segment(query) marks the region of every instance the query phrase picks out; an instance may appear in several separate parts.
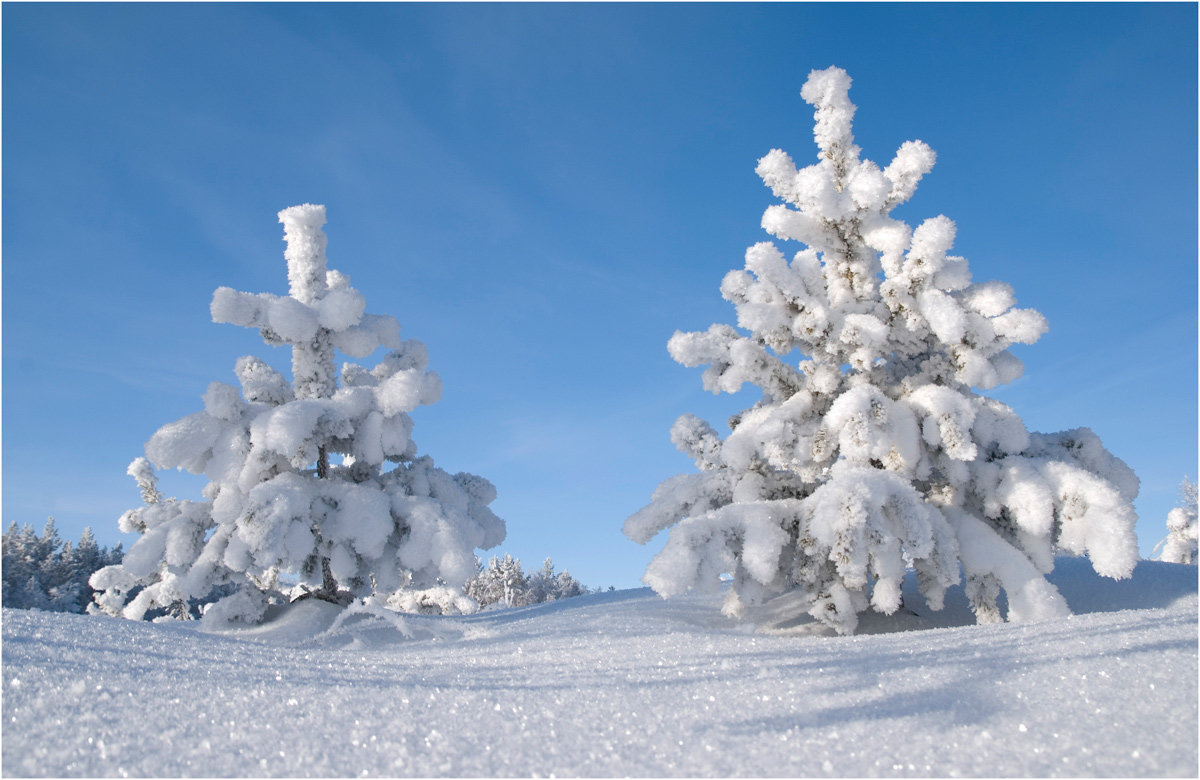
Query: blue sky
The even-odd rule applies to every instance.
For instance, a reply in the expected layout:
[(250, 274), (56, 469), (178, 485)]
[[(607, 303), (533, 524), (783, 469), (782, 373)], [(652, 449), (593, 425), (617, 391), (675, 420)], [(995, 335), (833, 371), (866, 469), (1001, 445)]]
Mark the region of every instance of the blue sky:
[[(665, 350), (671, 333), (735, 320), (717, 286), (763, 233), (758, 220), (774, 199), (754, 174), (756, 159), (777, 146), (804, 165), (814, 160), (810, 109), (798, 92), (810, 70), (839, 64), (853, 76), (857, 140), (865, 155), (885, 165), (903, 140), (922, 138), (938, 152), (938, 164), (899, 214), (912, 224), (943, 212), (958, 223), (957, 245), (977, 280), (1002, 279), (1050, 321), (1040, 343), (1019, 349), (1027, 374), (991, 395), (1011, 404), (1034, 431), (1089, 426), (1141, 476), (1139, 539), (1144, 554), (1160, 539), (1181, 478), (1197, 466), (1197, 7), (1193, 4), (768, 5), (6, 4), (3, 13), (3, 521), (41, 524), (50, 513), (70, 539), (90, 524), (103, 544), (121, 542), (115, 519), (140, 498), (124, 468), (158, 426), (197, 410), (209, 381), (232, 381), (235, 358), (252, 353), (286, 369), (289, 357), (245, 329), (211, 323), (207, 308), (215, 287), (284, 293), (286, 280), (277, 210), (303, 201), (327, 204), (330, 265), (350, 275), (373, 311), (398, 317), (404, 337), (424, 340), (446, 388), (440, 403), (414, 412), (417, 445), (447, 470), (476, 472), (496, 483), (510, 551), (532, 567), (547, 555), (591, 586), (634, 587), (663, 538), (641, 548), (620, 535), (622, 519), (645, 504), (658, 482), (693, 466), (669, 444), (668, 429), (678, 414), (694, 412), (718, 425), (755, 395), (712, 397), (701, 388), (700, 370), (675, 365)], [(167, 474), (163, 488), (195, 499), (200, 481)]]

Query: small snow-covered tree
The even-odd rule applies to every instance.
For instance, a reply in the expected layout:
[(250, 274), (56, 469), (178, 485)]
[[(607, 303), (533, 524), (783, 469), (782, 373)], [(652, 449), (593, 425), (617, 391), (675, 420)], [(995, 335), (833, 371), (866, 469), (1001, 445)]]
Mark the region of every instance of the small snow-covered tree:
[[(346, 276), (326, 266), (325, 207), (307, 204), (282, 210), (289, 285), (287, 297), (217, 288), (210, 307), (214, 321), (259, 329), (267, 344), (291, 347), (292, 381), (256, 357), (241, 357), (234, 368), (241, 387), (214, 381), (205, 392), (203, 410), (160, 428), (128, 470), (142, 490), (143, 506), (121, 516), (121, 530), (142, 533), (120, 566), (103, 569), (93, 577), (98, 610), (139, 620), (150, 610), (163, 610), (184, 617), (194, 614), (198, 603), (209, 602), (217, 615), (229, 619), (258, 620), (267, 596), (282, 574), (296, 575), (311, 593), (331, 601), (373, 595), (385, 599), (399, 589), (463, 583), (474, 574), (474, 549), (492, 547), (504, 539), (504, 523), (487, 507), (497, 494), (487, 479), (466, 473), (448, 474), (416, 451), (409, 412), (440, 398), (441, 380), (427, 369), (426, 347), (416, 340), (401, 341), (395, 318), (365, 313), (365, 301)], [(183, 469), (209, 478), (201, 502), (166, 498), (158, 491), (154, 467)], [(363, 359), (382, 347), (391, 351), (372, 369), (346, 362), (339, 373), (335, 352)]]
[(551, 558), (547, 557), (544, 561), (541, 570), (530, 574), (527, 579), (528, 587), (532, 604), (558, 600), (586, 594), (588, 589), (570, 575), (568, 569), (557, 573)]
[(463, 593), (482, 607), (497, 605), (508, 607), (519, 607), (587, 594), (588, 589), (570, 575), (569, 571), (556, 572), (552, 560), (546, 557), (540, 570), (527, 575), (523, 572), (520, 560), (506, 553), (502, 558), (493, 556), (485, 567), (481, 562), (477, 563), (478, 574), (464, 585)]
[(1165, 562), (1190, 564), (1198, 561), (1198, 535), (1197, 484), (1186, 477), (1180, 485), (1181, 499), (1178, 506), (1169, 511), (1167, 519), (1168, 536), (1157, 544), (1154, 551), (1158, 553), (1156, 559)]
[[(2, 597), (4, 606), (18, 608), (44, 608), (46, 596), (40, 577), (44, 559), (44, 548), (31, 523), (21, 527), (14, 520), (3, 536), (3, 556), (2, 563), (3, 585)], [(47, 524), (47, 531), (53, 532), (53, 517)]]
[(801, 96), (814, 106), (818, 163), (798, 170), (787, 153), (774, 149), (758, 162), (757, 173), (784, 203), (767, 208), (761, 224), (769, 234), (806, 245), (789, 261), (771, 241), (749, 247), (744, 270), (731, 271), (721, 283), (722, 296), (736, 306), (739, 329), (717, 323), (704, 332), (676, 333), (667, 345), (674, 360), (690, 367), (705, 365), (704, 388), (732, 394), (748, 383), (762, 389), (761, 401), (731, 419), (727, 437), (691, 414), (678, 418), (670, 438), (700, 469), (663, 482), (649, 505), (625, 520), (624, 533), (641, 544), (669, 527), (667, 544), (648, 566), (644, 581), (665, 597), (718, 581), (723, 572), (733, 575), (727, 614), (784, 591), (796, 591), (809, 614), (845, 634), (855, 630), (858, 614), (869, 607), (888, 614), (900, 607), (902, 578), (910, 565), (931, 608), (940, 609), (946, 589), (962, 580), (979, 622), (999, 620), (998, 592), (1007, 591), (1010, 620), (1028, 620), (1068, 614), (1066, 603), (1043, 575), (1051, 571), (1056, 551), (1088, 555), (1099, 574), (1128, 577), (1137, 560), (1132, 501), (1138, 489), (1137, 477), (1086, 428), (1051, 434), (1030, 433), (1010, 407), (976, 393), (1020, 377), (1024, 366), (1008, 347), (1035, 342), (1047, 328), (1038, 311), (1014, 308), (1013, 290), (1002, 282), (973, 283), (966, 260), (949, 254), (956, 233), (953, 221), (940, 215), (912, 228), (891, 216), (933, 166), (935, 154), (923, 141), (906, 141), (885, 169), (861, 157), (851, 131), (850, 77), (838, 67), (810, 73)]
[(479, 565), (476, 575), (465, 584), (464, 593), (482, 607), (494, 604), (500, 604), (507, 607), (520, 607), (530, 605), (531, 601), (527, 580), (521, 566), (520, 560), (506, 553), (503, 557), (493, 556), (486, 566)]

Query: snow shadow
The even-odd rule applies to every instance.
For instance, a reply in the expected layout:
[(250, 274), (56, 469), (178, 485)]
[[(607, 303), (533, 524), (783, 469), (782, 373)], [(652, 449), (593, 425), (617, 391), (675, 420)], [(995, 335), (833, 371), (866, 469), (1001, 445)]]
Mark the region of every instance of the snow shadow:
[[(1144, 560), (1138, 563), (1131, 577), (1117, 580), (1097, 574), (1088, 559), (1062, 556), (1056, 559), (1054, 570), (1046, 577), (1059, 591), (1074, 614), (1104, 613), (1127, 610), (1168, 608), (1182, 599), (1196, 596), (1198, 589), (1197, 566)], [(856, 634), (867, 635), (971, 626), (977, 624), (961, 583), (947, 590), (942, 610), (931, 610), (917, 586), (915, 572), (909, 571), (902, 584), (903, 607), (891, 616), (869, 610), (860, 614)], [(835, 632), (806, 615), (795, 594), (785, 594), (747, 612), (746, 620), (755, 624), (761, 633), (788, 636), (832, 636)], [(1002, 614), (1006, 614), (1008, 607), (1006, 596), (1002, 591), (997, 602)]]
[(1082, 614), (1137, 609), (1166, 608), (1183, 598), (1198, 594), (1198, 570), (1196, 565), (1178, 564), (1147, 560), (1139, 561), (1131, 577), (1124, 580), (1116, 580), (1096, 574), (1087, 559), (1061, 557), (1056, 560), (1055, 570), (1047, 577), (1058, 588), (1075, 614)]
[[(921, 722), (927, 726), (958, 726), (984, 723), (996, 711), (998, 702), (992, 697), (981, 697), (978, 686), (963, 688), (963, 680), (956, 679), (933, 686), (888, 694), (883, 692), (876, 698), (831, 706), (817, 706), (797, 714), (746, 719), (723, 724), (721, 730), (738, 736), (755, 736), (764, 733), (784, 733), (795, 730), (814, 729), (824, 730), (856, 723), (907, 719)], [(833, 699), (832, 695), (822, 700)]]

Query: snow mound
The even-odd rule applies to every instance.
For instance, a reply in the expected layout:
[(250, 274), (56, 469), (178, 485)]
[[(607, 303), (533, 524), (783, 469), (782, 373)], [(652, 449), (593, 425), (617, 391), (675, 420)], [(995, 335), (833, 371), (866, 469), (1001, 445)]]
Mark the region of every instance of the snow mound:
[(312, 600), (281, 609), (264, 625), (204, 634), (191, 625), (4, 609), (3, 615), (3, 774), (7, 776), (739, 776), (1022, 775), (1195, 776), (1197, 772), (1197, 567), (1143, 561), (1129, 581), (1106, 582), (1081, 561), (1061, 560), (1051, 578), (1077, 614), (1066, 619), (1029, 624), (950, 625), (971, 620), (969, 608), (949, 594), (945, 611), (931, 614), (905, 591), (905, 609), (883, 634), (842, 637), (774, 636), (716, 612), (721, 593), (663, 600), (647, 589), (604, 593), (523, 608), (444, 618), (337, 607)]

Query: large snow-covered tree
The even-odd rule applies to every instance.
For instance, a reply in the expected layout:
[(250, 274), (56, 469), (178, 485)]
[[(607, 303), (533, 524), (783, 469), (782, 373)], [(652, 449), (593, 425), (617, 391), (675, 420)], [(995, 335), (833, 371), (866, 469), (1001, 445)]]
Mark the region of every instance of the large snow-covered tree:
[(672, 442), (694, 460), (700, 472), (673, 477), (658, 487), (650, 504), (625, 520), (624, 533), (641, 544), (669, 527), (667, 544), (649, 565), (644, 580), (665, 597), (733, 575), (725, 612), (735, 615), (773, 595), (792, 591), (810, 615), (842, 633), (853, 632), (864, 609), (893, 613), (901, 604), (901, 581), (910, 566), (930, 607), (940, 609), (946, 589), (965, 579), (965, 589), (980, 623), (1003, 619), (996, 598), (1005, 590), (1010, 620), (1033, 620), (1069, 613), (1063, 598), (1043, 575), (1052, 570), (1055, 553), (1087, 554), (1099, 574), (1128, 577), (1138, 559), (1131, 502), (1138, 490), (1138, 478), (1086, 428), (1050, 434), (1030, 433), (1012, 408), (976, 393), (1019, 378), (1024, 367), (1008, 348), (1036, 341), (1048, 327), (1038, 311), (1016, 308), (1012, 288), (1003, 282), (973, 283), (966, 259), (950, 255), (956, 225), (944, 215), (927, 219), (914, 229), (891, 215), (934, 165), (935, 153), (921, 141), (906, 141), (886, 168), (862, 158), (852, 136), (851, 78), (837, 67), (811, 73), (801, 93), (815, 111), (816, 164), (799, 169), (785, 152), (774, 149), (758, 162), (757, 173), (783, 203), (768, 207), (761, 224), (774, 237), (806, 245), (789, 261), (771, 241), (747, 249), (744, 270), (731, 271), (721, 283), (722, 296), (736, 307), (739, 328), (717, 323), (704, 332), (676, 333), (667, 345), (673, 358), (687, 367), (706, 365), (704, 387), (733, 394), (748, 383), (762, 389), (761, 401), (731, 419), (726, 438), (694, 415), (682, 415), (671, 430)]
[[(256, 357), (241, 357), (235, 365), (239, 386), (214, 381), (205, 392), (203, 410), (160, 428), (128, 470), (140, 486), (144, 505), (120, 517), (122, 531), (142, 533), (120, 565), (100, 570), (92, 579), (99, 610), (139, 620), (151, 609), (188, 617), (204, 601), (222, 618), (257, 619), (282, 574), (294, 575), (315, 595), (332, 600), (375, 595), (385, 598), (399, 589), (462, 584), (475, 574), (475, 548), (491, 548), (504, 540), (505, 525), (488, 507), (497, 494), (487, 479), (466, 473), (448, 474), (416, 451), (409, 412), (441, 397), (440, 379), (427, 369), (426, 347), (416, 340), (401, 340), (395, 318), (365, 313), (365, 301), (346, 276), (326, 266), (325, 207), (307, 204), (281, 210), (289, 284), (288, 296), (240, 292), (224, 287), (215, 290), (210, 311), (215, 322), (258, 328), (267, 344), (291, 347), (292, 380)], [(201, 502), (164, 498), (158, 490), (154, 467), (183, 469), (208, 478)], [(338, 373), (336, 352), (365, 359), (381, 347), (390, 350), (373, 369), (346, 362)]]

